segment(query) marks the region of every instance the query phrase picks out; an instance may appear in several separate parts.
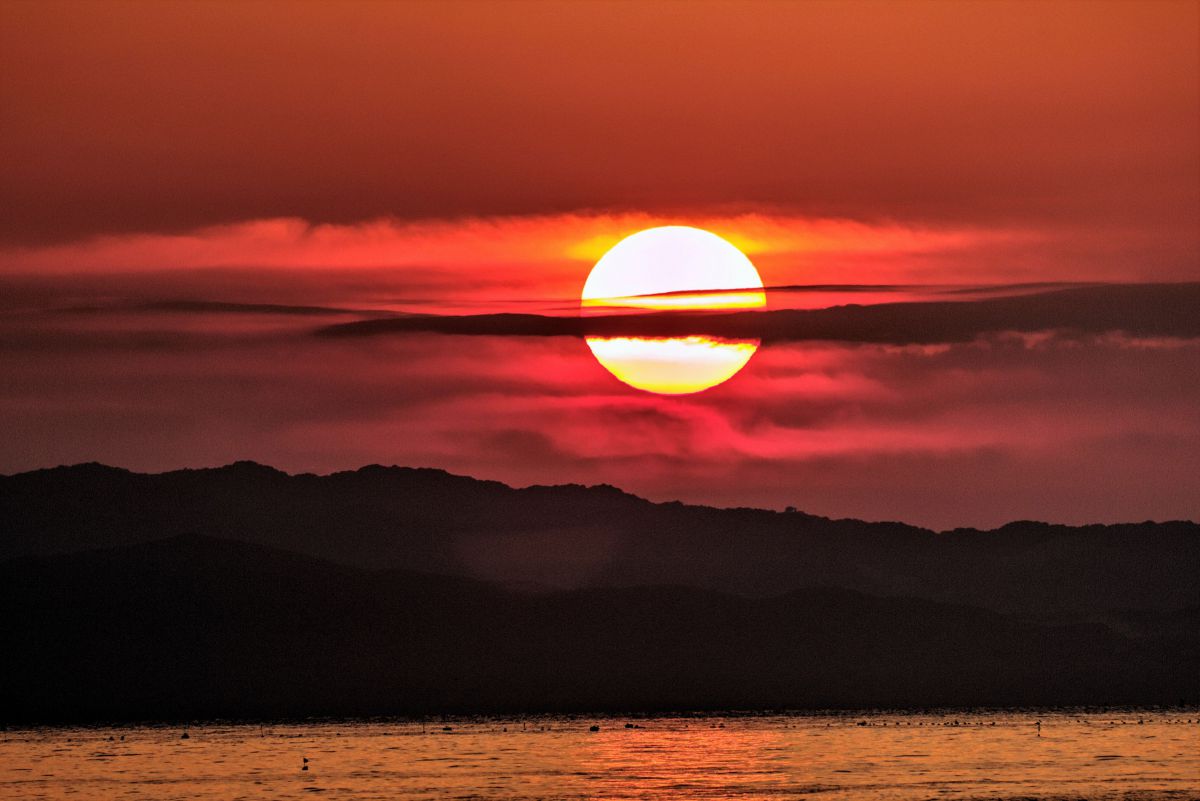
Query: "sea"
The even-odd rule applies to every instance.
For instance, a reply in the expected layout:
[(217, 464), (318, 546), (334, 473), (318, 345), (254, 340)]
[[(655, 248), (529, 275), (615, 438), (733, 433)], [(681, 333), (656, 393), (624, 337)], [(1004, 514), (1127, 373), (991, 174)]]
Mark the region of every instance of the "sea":
[(171, 724), (6, 729), (0, 732), (0, 799), (222, 799), (336, 798), (361, 800), (532, 799), (845, 799), (1126, 799), (1200, 799), (1200, 710), (1132, 710), (1117, 711), (973, 711), (683, 715), (655, 717), (538, 717)]

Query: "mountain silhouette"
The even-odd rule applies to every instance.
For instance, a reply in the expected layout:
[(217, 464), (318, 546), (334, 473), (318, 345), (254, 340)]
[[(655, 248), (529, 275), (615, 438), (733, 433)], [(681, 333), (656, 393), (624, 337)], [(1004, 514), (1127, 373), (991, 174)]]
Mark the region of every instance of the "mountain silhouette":
[(0, 684), (0, 722), (8, 725), (34, 722), (346, 715), (870, 707), (1086, 704), (1171, 704), (1195, 698), (1200, 664), (1199, 609), (1184, 612), (1188, 626), (1175, 634), (1130, 638), (1100, 624), (1043, 625), (985, 610), (909, 598), (881, 598), (837, 588), (807, 588), (766, 599), (678, 587), (599, 588), (529, 594), (480, 581), (401, 570), (350, 567), (257, 545), (188, 534), (141, 544), (69, 554), (18, 557), (0, 563), (0, 640), (5, 646), (6, 680)]
[(474, 578), (528, 590), (677, 585), (761, 598), (820, 585), (876, 595), (912, 597), (1034, 617), (1046, 622), (1102, 622), (1135, 630), (1160, 626), (1154, 615), (1200, 606), (1200, 525), (1185, 521), (1075, 527), (1018, 521), (990, 531), (967, 529), (938, 532), (898, 523), (872, 523), (752, 509), (720, 509), (676, 503), (653, 503), (608, 486), (511, 487), (429, 469), (372, 466), (325, 476), (288, 474), (253, 463), (144, 475), (93, 463), (0, 477), (0, 558), (82, 551), (196, 534), (270, 546), (354, 567), (399, 569)]

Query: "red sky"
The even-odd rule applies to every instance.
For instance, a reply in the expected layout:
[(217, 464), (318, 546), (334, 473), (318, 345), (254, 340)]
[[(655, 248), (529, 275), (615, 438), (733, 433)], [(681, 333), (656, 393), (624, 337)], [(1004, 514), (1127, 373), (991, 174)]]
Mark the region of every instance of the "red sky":
[[(339, 470), (371, 461), (432, 466), (516, 482), (612, 482), (657, 499), (763, 505), (948, 526), (1035, 517), (1074, 522), (1200, 516), (1197, 340), (1189, 334), (1146, 338), (1111, 332), (991, 332), (975, 341), (924, 346), (799, 342), (763, 346), (740, 376), (712, 391), (674, 400), (634, 392), (615, 382), (574, 338), (412, 336), (327, 342), (310, 334), (340, 317), (138, 305), (183, 300), (439, 312), (573, 310), (590, 265), (622, 236), (659, 223), (695, 224), (724, 235), (750, 255), (767, 285), (1200, 281), (1200, 4), (1193, 2), (401, 3), (0, 2), (0, 412), (6, 423), (0, 473), (91, 459), (147, 470), (255, 459), (291, 470)], [(906, 299), (886, 292), (820, 302)], [(777, 294), (768, 304), (816, 302)]]

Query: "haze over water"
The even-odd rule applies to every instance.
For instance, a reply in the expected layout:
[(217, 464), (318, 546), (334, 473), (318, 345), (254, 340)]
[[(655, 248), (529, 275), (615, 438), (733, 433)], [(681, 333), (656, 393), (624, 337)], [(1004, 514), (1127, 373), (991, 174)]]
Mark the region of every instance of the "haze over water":
[(1154, 799), (1200, 798), (1200, 723), (1194, 710), (1158, 713), (1125, 710), (1120, 712), (1039, 714), (946, 712), (939, 714), (598, 719), (599, 732), (589, 732), (592, 719), (547, 717), (467, 721), (310, 723), (269, 726), (209, 724), (191, 728), (189, 740), (181, 740), (179, 728), (163, 726), (9, 731), (0, 740), (0, 799), (201, 799), (284, 798), (310, 794), (353, 799), (585, 799), (707, 799), (716, 798), (773, 799), (812, 795), (825, 799), (1028, 798)]

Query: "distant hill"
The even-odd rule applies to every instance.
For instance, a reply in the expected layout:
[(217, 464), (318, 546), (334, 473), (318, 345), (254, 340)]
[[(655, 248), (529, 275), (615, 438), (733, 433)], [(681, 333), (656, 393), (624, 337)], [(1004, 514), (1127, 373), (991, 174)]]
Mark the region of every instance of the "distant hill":
[(992, 531), (960, 530), (939, 533), (899, 523), (871, 523), (751, 509), (719, 509), (675, 503), (655, 504), (609, 487), (556, 486), (518, 489), (434, 470), (373, 466), (326, 476), (288, 474), (245, 461), (225, 467), (147, 475), (94, 464), (49, 469), (0, 478), (0, 558), (72, 552), (153, 541), (183, 535), (202, 535), (276, 547), (354, 567), (399, 569), (483, 579), (526, 589), (679, 585), (759, 598), (822, 585), (882, 596), (905, 596), (1037, 617), (1045, 622), (1103, 621), (1130, 631), (1159, 631), (1164, 624), (1158, 615), (1200, 606), (1200, 526), (1190, 521), (1073, 527), (1020, 521)]
[[(815, 588), (755, 599), (676, 587), (578, 590), (537, 594), (515, 593), (488, 583), (398, 570), (363, 570), (254, 545), (191, 535), (124, 547), (66, 555), (26, 557), (0, 562), (0, 641), (4, 647), (5, 680), (0, 685), (0, 723), (227, 717), (563, 711), (644, 711), (717, 708), (791, 708), (1173, 703), (1197, 699), (1200, 640), (1194, 633), (1132, 639), (1096, 624), (1045, 626), (979, 609), (907, 598), (880, 598), (840, 589)], [(1187, 619), (1200, 622), (1200, 610), (1189, 610)]]

